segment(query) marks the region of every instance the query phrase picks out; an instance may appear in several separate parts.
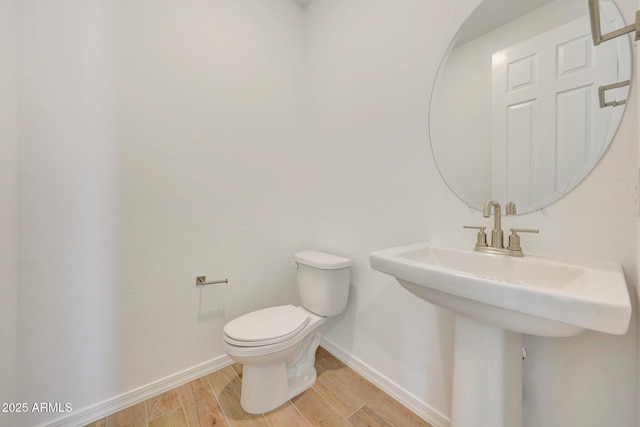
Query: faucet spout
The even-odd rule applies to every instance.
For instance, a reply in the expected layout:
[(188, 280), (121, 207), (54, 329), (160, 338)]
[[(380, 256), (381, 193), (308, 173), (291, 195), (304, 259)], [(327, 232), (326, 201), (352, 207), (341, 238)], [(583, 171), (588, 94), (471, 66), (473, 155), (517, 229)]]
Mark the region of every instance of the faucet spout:
[(491, 247), (496, 248), (504, 248), (503, 239), (503, 232), (501, 228), (501, 208), (498, 202), (493, 200), (489, 200), (484, 206), (483, 215), (485, 218), (489, 218), (491, 214), (491, 209), (493, 206), (494, 214), (494, 227), (491, 234)]
[[(494, 227), (491, 233), (491, 244), (487, 245), (487, 237), (484, 226), (463, 226), (466, 228), (479, 229), (476, 244), (474, 250), (480, 252), (520, 257), (524, 256), (520, 244), (520, 236), (516, 233), (521, 232), (538, 233), (539, 230), (511, 228), (512, 234), (509, 238), (508, 248), (504, 246), (504, 234), (501, 228), (501, 205), (496, 201), (490, 200), (484, 205), (483, 214), (485, 218), (490, 218), (492, 207), (494, 212)], [(505, 215), (516, 215), (516, 208), (514, 202), (509, 202), (506, 206)]]

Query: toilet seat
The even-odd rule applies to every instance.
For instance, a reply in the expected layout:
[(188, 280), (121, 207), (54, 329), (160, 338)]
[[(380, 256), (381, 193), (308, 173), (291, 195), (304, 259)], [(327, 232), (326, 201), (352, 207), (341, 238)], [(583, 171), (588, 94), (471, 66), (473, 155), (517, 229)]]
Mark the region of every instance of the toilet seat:
[(258, 310), (244, 315), (228, 323), (224, 328), (224, 339), (229, 344), (240, 347), (258, 347), (276, 344), (292, 339), (306, 328), (311, 320), (308, 312), (292, 305), (285, 305)]

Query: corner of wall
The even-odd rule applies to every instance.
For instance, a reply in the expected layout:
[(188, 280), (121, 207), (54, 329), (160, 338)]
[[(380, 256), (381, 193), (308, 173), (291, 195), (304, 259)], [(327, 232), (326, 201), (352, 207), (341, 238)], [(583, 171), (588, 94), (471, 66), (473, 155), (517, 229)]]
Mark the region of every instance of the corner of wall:
[[(17, 141), (18, 137), (16, 72), (16, 45), (15, 28), (17, 0), (0, 2), (0, 237), (0, 309), (0, 340), (2, 347), (0, 354), (0, 402), (15, 402), (17, 380), (15, 372), (16, 357), (17, 325)], [(1, 413), (0, 425), (7, 416)]]

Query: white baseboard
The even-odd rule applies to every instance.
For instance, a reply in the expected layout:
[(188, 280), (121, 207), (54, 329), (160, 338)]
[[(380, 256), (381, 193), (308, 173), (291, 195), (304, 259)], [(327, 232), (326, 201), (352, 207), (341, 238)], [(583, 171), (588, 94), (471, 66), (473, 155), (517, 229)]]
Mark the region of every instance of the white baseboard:
[(416, 414), (430, 423), (435, 427), (450, 427), (451, 423), (449, 418), (420, 400), (397, 384), (367, 365), (357, 358), (349, 354), (337, 345), (323, 337), (321, 346), (337, 358), (406, 407)]
[(178, 386), (196, 379), (232, 364), (234, 361), (225, 354), (203, 363), (124, 393), (91, 406), (71, 413), (55, 420), (40, 425), (39, 427), (73, 427), (82, 426), (91, 423), (128, 407), (144, 401), (154, 396), (170, 390)]
[[(201, 377), (232, 364), (233, 360), (225, 354), (211, 360), (145, 385), (85, 408), (79, 410), (52, 421), (40, 425), (39, 427), (74, 427), (86, 425), (157, 395), (170, 390), (180, 385)], [(330, 353), (412, 411), (436, 427), (450, 427), (450, 419), (417, 398), (357, 358), (349, 354), (340, 347), (323, 337), (321, 344)]]

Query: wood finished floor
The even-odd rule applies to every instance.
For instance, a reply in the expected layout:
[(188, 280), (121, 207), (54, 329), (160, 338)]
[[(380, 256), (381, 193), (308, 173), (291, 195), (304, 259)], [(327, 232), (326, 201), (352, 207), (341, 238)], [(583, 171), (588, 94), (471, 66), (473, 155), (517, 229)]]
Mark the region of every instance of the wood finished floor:
[(262, 415), (251, 415), (244, 412), (240, 405), (242, 365), (234, 364), (90, 424), (86, 427), (208, 427), (212, 426), (273, 427), (382, 427), (396, 426), (401, 427), (433, 427), (345, 365), (320, 347), (316, 355), (317, 381), (312, 387), (275, 410)]

